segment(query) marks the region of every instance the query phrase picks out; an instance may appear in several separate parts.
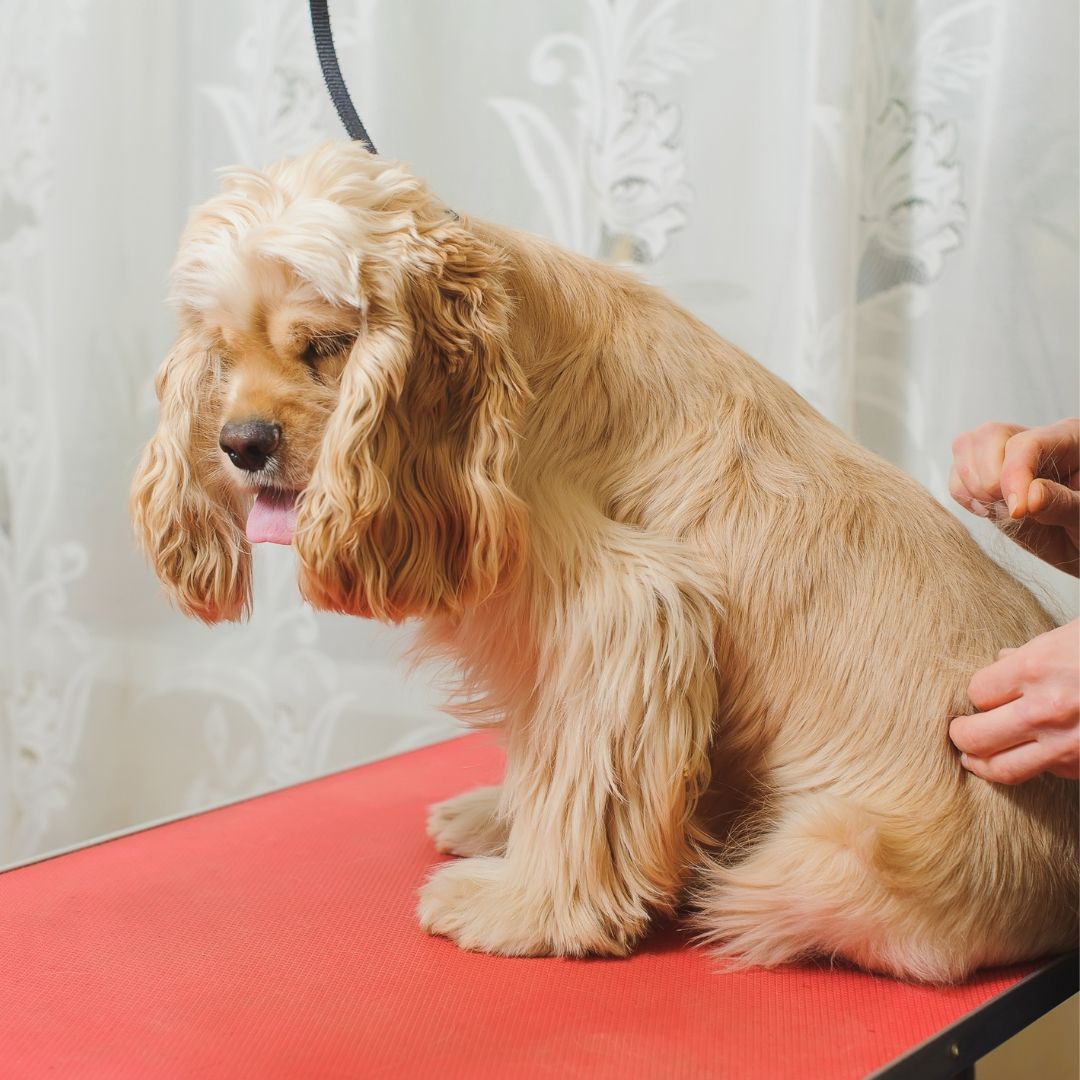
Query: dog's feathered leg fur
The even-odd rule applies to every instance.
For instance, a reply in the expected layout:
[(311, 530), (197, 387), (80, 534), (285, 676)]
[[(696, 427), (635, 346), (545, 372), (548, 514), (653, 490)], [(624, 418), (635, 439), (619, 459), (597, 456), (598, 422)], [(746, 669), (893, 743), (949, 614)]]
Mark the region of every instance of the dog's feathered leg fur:
[(502, 815), (511, 825), (503, 858), (472, 858), (438, 869), (421, 892), (419, 915), (424, 926), (469, 948), (512, 955), (626, 953), (644, 932), (652, 911), (672, 909), (688, 861), (688, 826), (699, 795), (708, 782), (711, 732), (716, 703), (713, 646), (719, 614), (710, 591), (678, 544), (595, 518), (584, 535), (605, 540), (580, 562), (577, 579), (562, 578), (540, 638), (535, 690), (526, 716), (512, 717), (508, 731), (508, 760)]
[(429, 813), (427, 830), (439, 852), (461, 856), (502, 855), (506, 847), (508, 828), (505, 818), (500, 814), (501, 788), (497, 786), (488, 786), (471, 790), (433, 805)]

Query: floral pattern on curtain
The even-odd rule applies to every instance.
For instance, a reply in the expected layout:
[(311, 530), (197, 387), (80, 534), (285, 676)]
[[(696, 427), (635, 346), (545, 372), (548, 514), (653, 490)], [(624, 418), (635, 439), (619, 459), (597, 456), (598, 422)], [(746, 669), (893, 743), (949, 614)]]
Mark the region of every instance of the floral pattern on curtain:
[[(1000, 0), (562, 0), (511, 6), (490, 0), (341, 0), (330, 5), (344, 73), (379, 150), (409, 162), (456, 208), (538, 232), (647, 277), (790, 382), (832, 421), (927, 484), (945, 502), (951, 436), (990, 418), (1038, 424), (1077, 410), (1077, 7), (1069, 0), (1019, 6)], [(408, 632), (315, 613), (298, 602), (289, 550), (258, 551), (255, 613), (250, 625), (204, 628), (171, 612), (133, 547), (126, 513), (127, 480), (154, 422), (153, 373), (171, 338), (166, 272), (188, 208), (212, 192), (216, 167), (262, 164), (340, 134), (319, 75), (303, 0), (55, 0), (0, 0), (0, 832), (0, 864), (287, 783), (452, 734), (433, 675), (408, 679), (397, 659)], [(967, 522), (985, 544), (1036, 584), (1063, 616), (1075, 613), (1075, 590), (1001, 542), (983, 522)]]

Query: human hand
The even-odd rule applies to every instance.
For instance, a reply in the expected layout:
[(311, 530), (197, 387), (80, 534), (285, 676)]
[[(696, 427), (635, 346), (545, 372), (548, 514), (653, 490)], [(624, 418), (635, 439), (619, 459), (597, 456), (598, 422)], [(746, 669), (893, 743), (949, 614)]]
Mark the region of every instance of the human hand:
[(1046, 771), (1072, 779), (1080, 779), (1080, 619), (1038, 636), (1020, 648), (1002, 650), (997, 661), (976, 673), (968, 686), (968, 697), (979, 712), (955, 718), (950, 725), (950, 737), (962, 754), (963, 767), (982, 778), (1004, 784), (1017, 784)]
[(1077, 576), (1080, 567), (1080, 419), (1070, 418), (1049, 426), (1027, 429), (1017, 425), (989, 423), (957, 437), (952, 444), (954, 461), (949, 483), (951, 496), (970, 511), (1004, 525), (1009, 536), (1047, 562)]

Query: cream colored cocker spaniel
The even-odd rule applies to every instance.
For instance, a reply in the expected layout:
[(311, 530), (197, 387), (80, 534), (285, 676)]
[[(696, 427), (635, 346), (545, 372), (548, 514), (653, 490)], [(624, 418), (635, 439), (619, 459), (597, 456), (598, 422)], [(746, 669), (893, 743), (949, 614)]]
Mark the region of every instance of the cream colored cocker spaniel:
[(452, 214), (404, 166), (339, 142), (261, 172), (235, 169), (188, 224), (173, 273), (180, 337), (157, 377), (162, 417), (133, 482), (136, 533), (175, 604), (205, 622), (243, 618), (251, 602), (251, 542), (293, 542), (302, 593), (315, 607), (389, 621), (420, 620), (420, 649), (454, 659), (463, 674), (460, 713), (501, 730), (509, 756), (502, 786), (472, 791), (433, 808), (429, 829), (439, 850), (464, 857), (437, 869), (419, 893), (422, 926), (467, 948), (509, 955), (626, 954), (658, 914), (688, 907), (706, 939), (739, 962), (772, 965), (821, 954), (914, 980), (956, 981), (977, 966), (1012, 962), (1066, 947), (1077, 939), (1077, 788), (1049, 775), (1011, 789), (966, 774), (948, 739), (949, 718), (971, 710), (964, 691), (972, 672), (1053, 625), (1029, 592), (985, 557), (958, 522), (910, 478), (844, 437), (790, 388), (651, 286), (533, 236)]

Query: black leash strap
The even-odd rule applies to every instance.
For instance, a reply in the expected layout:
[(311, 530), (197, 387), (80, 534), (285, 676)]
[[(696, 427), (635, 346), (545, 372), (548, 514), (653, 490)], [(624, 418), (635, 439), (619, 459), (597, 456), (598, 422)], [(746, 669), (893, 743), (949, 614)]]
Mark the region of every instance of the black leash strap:
[(373, 154), (377, 152), (367, 132), (354, 107), (341, 72), (332, 35), (327, 0), (309, 0), (310, 12), (316, 47), (324, 79), (338, 114), (350, 138), (360, 142)]

